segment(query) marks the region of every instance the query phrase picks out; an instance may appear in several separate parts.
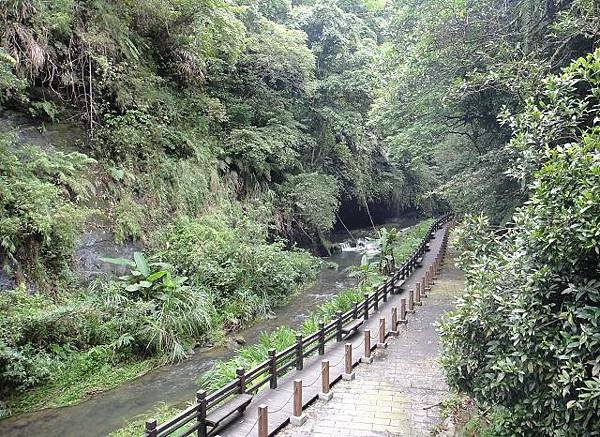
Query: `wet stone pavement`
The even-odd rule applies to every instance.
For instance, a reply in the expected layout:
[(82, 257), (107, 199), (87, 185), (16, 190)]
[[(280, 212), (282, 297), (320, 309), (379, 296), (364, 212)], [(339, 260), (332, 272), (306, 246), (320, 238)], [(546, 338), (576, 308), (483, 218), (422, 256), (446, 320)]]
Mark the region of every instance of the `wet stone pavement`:
[[(375, 352), (373, 364), (361, 364), (355, 368), (356, 378), (351, 381), (342, 381), (332, 387), (333, 399), (326, 403), (318, 401), (304, 411), (309, 418), (300, 428), (289, 425), (276, 435), (288, 437), (309, 436), (429, 436), (441, 422), (439, 404), (445, 398), (448, 388), (445, 383), (442, 370), (437, 362), (439, 351), (439, 338), (434, 324), (440, 316), (454, 307), (455, 300), (464, 287), (462, 273), (454, 265), (450, 247), (442, 272), (422, 306), (416, 308), (416, 313), (408, 315), (409, 324), (399, 327), (399, 337), (388, 339), (388, 348)], [(452, 430), (445, 430), (441, 435), (452, 435)]]

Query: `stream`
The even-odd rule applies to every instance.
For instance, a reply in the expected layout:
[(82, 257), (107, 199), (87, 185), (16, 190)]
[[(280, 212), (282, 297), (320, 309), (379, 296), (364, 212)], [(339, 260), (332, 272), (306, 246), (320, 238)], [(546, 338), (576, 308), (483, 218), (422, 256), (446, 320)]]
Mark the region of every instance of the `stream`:
[[(197, 388), (195, 379), (219, 360), (227, 359), (235, 354), (235, 349), (220, 346), (207, 349), (198, 349), (194, 355), (180, 363), (159, 368), (150, 372), (117, 388), (98, 394), (76, 405), (66, 407), (36, 411), (0, 421), (0, 435), (21, 436), (56, 436), (67, 437), (85, 435), (90, 437), (106, 435), (161, 404), (184, 406), (193, 399)], [(242, 336), (249, 345), (255, 342), (262, 331), (270, 331), (281, 325), (298, 326), (312, 310), (341, 291), (355, 285), (355, 280), (349, 277), (348, 268), (360, 264), (362, 256), (371, 244), (363, 238), (373, 235), (373, 228), (350, 231), (356, 240), (349, 240), (348, 233), (337, 233), (332, 236), (332, 241), (339, 243), (344, 250), (322, 260), (337, 264), (337, 269), (328, 268), (325, 264), (315, 283), (293, 296), (283, 305), (274, 310), (274, 317), (261, 320), (231, 336)], [(413, 216), (392, 219), (384, 226), (394, 226), (400, 229), (412, 226), (418, 219)]]

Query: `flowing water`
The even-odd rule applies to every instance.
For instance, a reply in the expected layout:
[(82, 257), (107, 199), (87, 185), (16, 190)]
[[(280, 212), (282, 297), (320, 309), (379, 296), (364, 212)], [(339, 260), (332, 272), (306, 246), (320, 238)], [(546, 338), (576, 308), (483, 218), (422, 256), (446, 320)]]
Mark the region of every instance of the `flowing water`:
[[(197, 350), (193, 356), (178, 364), (163, 367), (150, 372), (122, 386), (95, 396), (77, 405), (53, 409), (48, 409), (26, 414), (0, 421), (0, 436), (51, 436), (72, 437), (84, 435), (89, 437), (106, 435), (112, 431), (126, 425), (133, 418), (141, 415), (162, 404), (185, 406), (193, 398), (197, 388), (195, 381), (198, 375), (209, 369), (216, 361), (229, 358), (235, 354), (235, 350), (224, 347)], [(339, 243), (342, 251), (324, 259), (337, 265), (337, 270), (325, 266), (313, 285), (293, 296), (282, 306), (276, 309), (273, 318), (262, 320), (238, 333), (249, 343), (255, 342), (262, 331), (268, 332), (281, 325), (298, 326), (312, 310), (341, 291), (354, 285), (355, 281), (349, 277), (348, 268), (359, 264), (364, 253), (376, 250), (375, 244), (366, 237), (373, 234), (373, 229), (352, 230), (352, 239), (347, 233), (334, 235), (333, 240)], [(407, 227), (415, 223), (416, 218), (408, 217), (392, 221), (385, 226)]]

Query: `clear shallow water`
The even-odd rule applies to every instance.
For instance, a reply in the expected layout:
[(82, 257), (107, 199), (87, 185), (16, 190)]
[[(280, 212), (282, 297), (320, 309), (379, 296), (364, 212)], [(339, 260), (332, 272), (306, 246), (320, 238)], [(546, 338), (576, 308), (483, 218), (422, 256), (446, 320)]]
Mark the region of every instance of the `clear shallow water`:
[[(96, 436), (103, 436), (127, 424), (133, 417), (138, 417), (155, 407), (164, 403), (171, 405), (184, 405), (193, 399), (197, 388), (195, 381), (198, 375), (209, 369), (216, 361), (228, 358), (235, 354), (235, 350), (224, 347), (197, 350), (195, 354), (181, 363), (160, 368), (150, 372), (122, 386), (95, 396), (77, 405), (40, 411), (26, 414), (0, 421), (0, 436), (51, 436), (74, 437), (84, 435), (91, 437)], [(247, 343), (254, 343), (262, 331), (268, 332), (281, 325), (298, 326), (312, 310), (341, 291), (354, 285), (356, 281), (348, 276), (348, 268), (359, 264), (363, 253), (352, 250), (339, 253), (323, 259), (338, 264), (338, 269), (324, 268), (315, 283), (301, 292), (292, 296), (285, 304), (274, 311), (274, 317), (260, 321), (236, 334), (243, 336)], [(416, 219), (406, 218), (393, 221), (385, 225), (401, 228), (413, 225)], [(361, 238), (373, 233), (371, 228), (352, 231), (354, 238)], [(349, 238), (348, 233), (341, 233), (333, 236), (334, 241), (343, 242)]]

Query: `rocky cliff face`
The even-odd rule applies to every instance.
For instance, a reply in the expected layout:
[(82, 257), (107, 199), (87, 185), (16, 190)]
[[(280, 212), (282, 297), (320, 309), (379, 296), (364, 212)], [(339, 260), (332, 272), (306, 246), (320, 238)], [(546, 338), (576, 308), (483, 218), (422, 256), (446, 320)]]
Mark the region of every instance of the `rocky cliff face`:
[[(90, 216), (78, 240), (72, 258), (72, 269), (78, 279), (86, 283), (98, 276), (113, 273), (121, 273), (120, 267), (103, 262), (98, 258), (105, 257), (118, 257), (131, 258), (134, 251), (141, 250), (143, 245), (139, 242), (126, 242), (122, 244), (116, 244), (112, 233), (109, 228), (105, 210), (102, 206), (103, 202), (100, 184), (92, 178), (99, 194), (88, 201), (86, 206), (97, 211)], [(0, 108), (0, 131), (14, 134), (17, 138), (16, 147), (27, 144), (37, 146), (47, 152), (57, 151), (70, 152), (89, 152), (89, 139), (86, 131), (76, 124), (65, 122), (47, 123), (35, 122), (25, 115), (15, 111)], [(16, 285), (16, 277), (0, 269), (0, 290), (13, 289)], [(4, 254), (0, 252), (0, 264), (4, 264)], [(25, 283), (29, 290), (34, 291), (33, 284)]]

